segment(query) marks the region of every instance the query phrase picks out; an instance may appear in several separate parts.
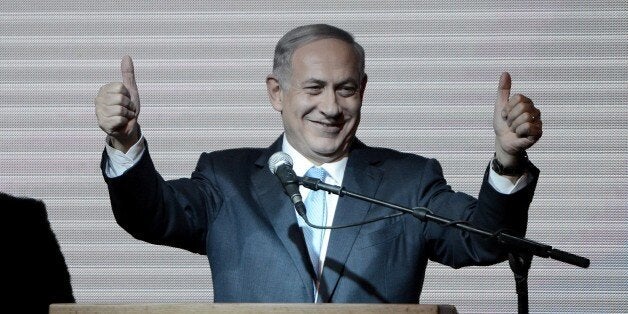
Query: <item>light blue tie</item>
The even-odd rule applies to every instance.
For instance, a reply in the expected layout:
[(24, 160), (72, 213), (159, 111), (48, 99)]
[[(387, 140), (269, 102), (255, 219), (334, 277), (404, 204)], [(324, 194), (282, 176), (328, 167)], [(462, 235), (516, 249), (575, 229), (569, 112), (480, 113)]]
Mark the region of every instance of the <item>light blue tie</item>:
[[(326, 220), (327, 216), (326, 207), (326, 192), (322, 190), (311, 191), (310, 192), (304, 202), (306, 209), (306, 214), (308, 219), (311, 224), (319, 226), (326, 226)], [(299, 219), (299, 224), (302, 228), (305, 240), (308, 247), (310, 258), (318, 279), (320, 274), (319, 271), (320, 267), (319, 263), (320, 255), (324, 234), (324, 229), (317, 229), (306, 225), (302, 219)], [(327, 173), (322, 167), (312, 167), (304, 175), (324, 181)]]

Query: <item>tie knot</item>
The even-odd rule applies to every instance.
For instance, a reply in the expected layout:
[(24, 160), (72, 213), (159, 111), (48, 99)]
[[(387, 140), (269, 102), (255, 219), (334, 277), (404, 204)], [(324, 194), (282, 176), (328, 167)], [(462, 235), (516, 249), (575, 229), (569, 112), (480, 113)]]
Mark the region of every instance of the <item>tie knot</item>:
[(320, 180), (324, 180), (327, 175), (327, 172), (321, 167), (316, 167), (312, 166), (306, 173), (306, 176), (313, 178), (319, 179)]

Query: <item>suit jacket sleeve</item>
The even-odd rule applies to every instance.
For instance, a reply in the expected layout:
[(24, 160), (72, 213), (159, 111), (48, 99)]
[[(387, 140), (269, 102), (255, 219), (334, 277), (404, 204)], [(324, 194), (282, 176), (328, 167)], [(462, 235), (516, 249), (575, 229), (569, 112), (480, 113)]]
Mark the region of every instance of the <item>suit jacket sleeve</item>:
[(134, 237), (150, 243), (166, 245), (180, 248), (201, 254), (206, 254), (205, 238), (207, 233), (208, 223), (212, 218), (215, 209), (220, 207), (221, 198), (219, 193), (213, 186), (209, 178), (204, 177), (198, 172), (194, 172), (191, 178), (186, 178), (166, 181), (156, 170), (147, 146), (146, 150), (137, 164), (118, 177), (108, 178), (104, 172), (106, 157), (106, 152), (103, 152), (101, 167), (108, 189), (115, 219), (121, 227)]
[[(424, 191), (428, 198), (428, 208), (432, 209), (437, 214), (455, 221), (468, 221), (471, 225), (490, 232), (505, 231), (516, 236), (524, 236), (526, 231), (529, 204), (531, 203), (539, 174), (539, 170), (531, 165), (528, 170), (535, 179), (523, 189), (513, 194), (503, 194), (496, 191), (488, 182), (488, 166), (485, 172), (483, 182), (477, 200), (463, 193), (452, 191), (443, 178), (441, 166), (434, 160), (429, 160), (424, 177), (426, 190)], [(471, 265), (488, 265), (503, 261), (507, 256), (507, 249), (499, 245), (495, 239), (448, 227), (444, 227), (434, 223), (428, 223), (425, 229), (425, 236), (431, 249), (430, 259), (456, 268)]]

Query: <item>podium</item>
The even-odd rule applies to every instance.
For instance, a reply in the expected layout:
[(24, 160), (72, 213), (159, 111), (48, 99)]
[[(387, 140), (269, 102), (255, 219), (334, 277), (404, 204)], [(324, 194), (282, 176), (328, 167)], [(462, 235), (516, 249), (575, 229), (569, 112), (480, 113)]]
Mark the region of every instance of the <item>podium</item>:
[(157, 304), (82, 304), (52, 304), (49, 309), (51, 314), (76, 314), (83, 313), (94, 314), (98, 313), (141, 314), (155, 313), (160, 314), (183, 313), (222, 313), (226, 314), (243, 313), (326, 313), (339, 314), (350, 313), (363, 314), (376, 313), (406, 313), (429, 314), (457, 314), (457, 309), (451, 305), (409, 304), (349, 304), (327, 303), (323, 304), (285, 303), (212, 303), (202, 304), (195, 303)]

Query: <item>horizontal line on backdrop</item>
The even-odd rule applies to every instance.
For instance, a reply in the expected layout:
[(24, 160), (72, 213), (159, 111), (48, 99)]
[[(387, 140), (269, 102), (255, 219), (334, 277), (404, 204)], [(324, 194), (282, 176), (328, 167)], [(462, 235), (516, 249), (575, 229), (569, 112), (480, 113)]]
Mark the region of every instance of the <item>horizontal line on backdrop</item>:
[[(566, 88), (575, 87), (582, 88), (583, 86), (597, 89), (602, 88), (606, 90), (624, 88), (628, 88), (628, 79), (621, 81), (570, 81), (566, 82), (562, 81), (517, 81), (516, 85), (525, 87), (536, 86), (545, 87), (541, 90), (554, 89), (561, 87)], [(445, 88), (454, 89), (459, 89), (465, 86), (475, 86), (484, 88), (486, 86), (495, 87), (496, 83), (492, 81), (469, 82), (467, 81), (431, 81), (406, 82), (369, 82), (369, 87), (374, 86), (385, 86), (389, 88), (397, 86), (404, 89), (408, 86), (437, 86), (441, 89)], [(197, 83), (193, 82), (187, 83), (173, 83), (140, 83), (139, 86), (150, 87), (159, 87), (163, 86), (185, 90), (191, 87), (224, 86), (241, 86), (255, 87), (264, 86), (263, 90), (265, 93), (265, 82), (259, 82), (207, 83)], [(70, 87), (82, 86), (88, 89), (99, 88), (103, 83), (93, 83), (93, 84), (79, 83), (0, 83), (0, 91), (4, 91), (19, 88), (30, 88), (34, 87), (49, 88), (57, 90), (64, 86), (72, 86)]]
[[(549, 56), (545, 57), (524, 57), (520, 58), (504, 57), (496, 57), (492, 58), (482, 57), (421, 57), (414, 58), (410, 57), (374, 58), (365, 57), (367, 61), (418, 61), (422, 60), (431, 61), (501, 61), (560, 60), (610, 60), (625, 61), (627, 60), (608, 57), (598, 57), (594, 56), (580, 57), (554, 57)], [(113, 62), (119, 62), (119, 59), (89, 59), (85, 60), (69, 59), (2, 59), (0, 64), (23, 63), (29, 64), (36, 63), (52, 64), (59, 63), (83, 64), (86, 63), (102, 63), (107, 65)], [(194, 63), (201, 62), (243, 61), (267, 61), (273, 58), (241, 58), (237, 59), (233, 58), (207, 59), (202, 58), (186, 59), (170, 59), (134, 58), (135, 63), (148, 63), (152, 62), (159, 63), (168, 63), (172, 62), (181, 63), (190, 62)]]
[[(623, 65), (628, 64), (628, 60), (608, 57), (574, 58), (571, 57), (567, 58), (448, 58), (366, 58), (366, 62), (370, 65), (392, 62), (411, 63), (430, 63), (427, 65), (445, 65), (449, 64), (453, 66), (463, 64), (468, 66), (477, 65), (481, 65), (500, 64), (504, 61), (512, 62), (508, 65), (528, 65), (531, 67), (537, 67), (541, 65), (548, 64), (559, 66), (575, 65), (579, 66), (590, 65)], [(201, 64), (209, 67), (219, 65), (226, 66), (224, 65), (248, 63), (240, 66), (245, 67), (251, 66), (251, 63), (258, 63), (263, 66), (270, 66), (271, 59), (244, 59), (135, 59), (134, 63), (136, 67), (165, 66), (178, 66), (197, 67)], [(112, 68), (119, 68), (119, 60), (44, 60), (29, 60), (0, 60), (0, 68), (25, 67), (35, 67), (39, 68), (62, 67), (67, 68), (91, 66), (91, 67)], [(528, 63), (535, 60), (534, 64)]]
[[(458, 33), (454, 34), (445, 34), (439, 33), (438, 35), (428, 34), (389, 34), (361, 35), (358, 39), (362, 42), (369, 39), (414, 38), (425, 38), (429, 39), (442, 38), (452, 38), (473, 39), (484, 38), (488, 40), (520, 38), (521, 39), (542, 39), (555, 40), (563, 38), (572, 38), (587, 39), (594, 42), (612, 39), (617, 39), (618, 41), (625, 42), (626, 36), (622, 35), (591, 33), (574, 33), (570, 34), (560, 33), (521, 33), (497, 34), (493, 33), (481, 34), (474, 33), (462, 34)], [(186, 39), (195, 40), (196, 44), (198, 39), (226, 39), (230, 41), (235, 41), (235, 39), (266, 39), (270, 40), (274, 43), (278, 40), (277, 36), (254, 35), (153, 35), (149, 36), (143, 35), (84, 35), (79, 36), (67, 35), (35, 36), (37, 35), (17, 36), (0, 36), (0, 40), (7, 44), (16, 41), (31, 40), (36, 39), (53, 41), (58, 44), (58, 39), (70, 39), (85, 44), (85, 39), (113, 39), (117, 41), (132, 39), (136, 39), (142, 42), (150, 42), (151, 40), (164, 39), (170, 40), (175, 39)]]
[[(171, 107), (179, 109), (212, 109), (232, 111), (232, 109), (242, 109), (249, 110), (269, 109), (270, 102), (245, 104), (243, 103), (234, 104), (230, 103), (198, 103), (194, 104), (186, 103), (178, 103), (174, 102), (166, 104), (162, 103), (152, 103), (148, 101), (142, 101), (142, 111), (167, 107)], [(414, 102), (408, 103), (395, 102), (394, 104), (387, 104), (363, 102), (362, 111), (368, 111), (372, 109), (406, 109), (413, 106), (422, 109), (446, 109), (450, 110), (457, 109), (477, 109), (490, 108), (492, 112), (493, 106), (488, 104), (476, 105), (477, 104), (463, 105), (446, 104), (432, 105), (423, 103), (419, 104)], [(18, 106), (0, 106), (0, 110), (12, 110), (11, 114), (22, 114), (29, 111), (31, 112), (40, 110), (48, 112), (56, 112), (61, 111), (71, 115), (73, 110), (93, 110), (93, 104), (87, 104), (79, 106), (67, 104), (56, 104), (53, 106), (47, 103), (29, 103), (28, 105), (22, 104)], [(602, 108), (607, 109), (612, 108), (616, 108), (628, 111), (626, 104), (591, 104), (595, 108)], [(566, 105), (542, 103), (544, 109), (550, 108), (559, 109), (563, 109)], [(234, 110), (233, 113), (236, 117), (239, 113)], [(588, 107), (586, 104), (578, 107)], [(596, 110), (596, 112), (601, 112), (601, 110)], [(408, 111), (402, 110), (403, 113)]]
[[(97, 178), (99, 179), (103, 177), (100, 173), (100, 169), (96, 169), (98, 174), (90, 175), (82, 175), (72, 174), (64, 175), (58, 174), (36, 173), (31, 173), (23, 175), (0, 175), (0, 178), (5, 180), (9, 179), (20, 178), (55, 178), (59, 179), (72, 178), (80, 178), (84, 179), (89, 178)], [(598, 179), (600, 174), (580, 175), (545, 175), (544, 173), (543, 178), (546, 179), (550, 179), (552, 178), (560, 180), (563, 179), (575, 178), (588, 179), (593, 178)], [(462, 175), (450, 174), (446, 178), (453, 179), (470, 179), (474, 180), (478, 178), (477, 174)], [(621, 175), (605, 175), (604, 178), (620, 179), (621, 178), (628, 178), (628, 173)], [(620, 182), (616, 182), (617, 184), (622, 183)]]
[(96, 17), (100, 17), (109, 19), (113, 17), (140, 17), (152, 18), (159, 16), (183, 18), (187, 17), (192, 18), (209, 16), (216, 17), (223, 17), (230, 20), (237, 16), (248, 18), (261, 15), (279, 15), (284, 14), (292, 17), (299, 16), (309, 17), (318, 15), (343, 16), (357, 16), (361, 19), (368, 19), (375, 16), (379, 19), (392, 18), (396, 20), (420, 17), (426, 18), (430, 20), (443, 18), (458, 19), (462, 17), (477, 19), (505, 19), (509, 17), (525, 20), (528, 13), (531, 19), (542, 19), (547, 18), (552, 19), (582, 17), (587, 18), (624, 18), (628, 13), (622, 10), (611, 11), (589, 10), (577, 11), (573, 10), (561, 11), (488, 11), (466, 10), (458, 11), (458, 9), (449, 11), (441, 10), (410, 10), (382, 10), (378, 11), (368, 10), (353, 10), (339, 11), (335, 10), (313, 11), (288, 11), (274, 10), (249, 12), (243, 11), (197, 11), (157, 12), (129, 12), (105, 11), (77, 12), (41, 12), (21, 12), (1, 13), (0, 17), (11, 17), (22, 18), (30, 16), (34, 16), (51, 20), (69, 17), (75, 17), (92, 20)]
[[(283, 131), (282, 125), (279, 125), (275, 128), (255, 128), (248, 126), (244, 126), (240, 128), (225, 128), (221, 127), (217, 128), (201, 128), (197, 127), (191, 128), (186, 127), (184, 128), (148, 127), (142, 127), (142, 130), (153, 132), (199, 132), (219, 130), (232, 131), (238, 131), (246, 133), (250, 133), (259, 131), (270, 132)], [(0, 132), (30, 132), (53, 131), (59, 131), (59, 128), (32, 128), (0, 128)], [(423, 129), (411, 127), (402, 128), (398, 127), (385, 128), (375, 127), (368, 128), (370, 127), (359, 127), (360, 132), (361, 131), (393, 132), (397, 130), (423, 130)], [(62, 132), (77, 131), (103, 132), (95, 126), (92, 128), (63, 128)], [(628, 129), (619, 127), (617, 128), (596, 128), (595, 132), (613, 131), (628, 132)], [(561, 131), (568, 131), (572, 130), (581, 132), (583, 130), (579, 128), (545, 128), (545, 134), (548, 130)], [(469, 128), (459, 127), (461, 128), (441, 128), (431, 127), (428, 129), (449, 130), (469, 130)], [(478, 131), (486, 131), (493, 130), (492, 126), (485, 126), (487, 127), (474, 128), (471, 130)], [(591, 130), (587, 130), (589, 133)]]
[[(245, 126), (238, 128), (219, 127), (211, 128), (187, 128), (189, 127), (181, 128), (170, 128), (142, 127), (142, 131), (153, 132), (194, 132), (217, 131), (239, 131), (249, 133), (260, 132), (258, 131), (271, 132), (282, 131), (284, 130), (280, 124), (275, 128), (255, 128), (252, 126)], [(61, 129), (57, 127), (58, 128), (0, 128), (0, 132), (10, 131), (19, 132), (25, 132), (58, 131)], [(96, 126), (93, 128), (62, 128), (63, 131), (102, 131)], [(103, 133), (103, 144), (105, 135), (107, 134)], [(363, 130), (367, 130), (367, 128), (360, 128)], [(94, 123), (96, 120), (94, 117)], [(455, 130), (457, 128), (451, 128)]]

